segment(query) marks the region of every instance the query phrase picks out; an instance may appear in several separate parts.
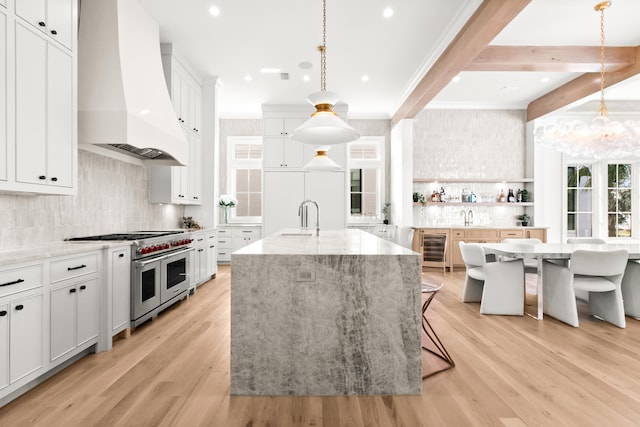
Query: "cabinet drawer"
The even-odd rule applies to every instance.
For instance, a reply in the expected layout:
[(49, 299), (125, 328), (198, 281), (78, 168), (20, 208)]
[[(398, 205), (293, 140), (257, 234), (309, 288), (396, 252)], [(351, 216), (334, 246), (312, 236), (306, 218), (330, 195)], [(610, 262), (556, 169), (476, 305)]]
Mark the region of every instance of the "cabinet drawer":
[(195, 234), (197, 235), (192, 235), (192, 239), (194, 240), (194, 243), (197, 247), (197, 245), (201, 245), (206, 243), (207, 238), (205, 234)]
[(222, 248), (218, 248), (217, 257), (218, 262), (222, 262), (226, 261), (226, 262), (230, 261), (231, 257), (231, 252), (232, 252), (231, 248), (226, 249)]
[(226, 247), (231, 248), (232, 246), (233, 238), (229, 236), (230, 237), (218, 237), (217, 241), (219, 247)]
[(37, 265), (9, 270), (1, 271), (0, 274), (0, 297), (27, 290), (36, 288), (42, 286), (43, 282), (43, 265)]
[(217, 234), (220, 236), (230, 235), (234, 234), (232, 232), (233, 230), (226, 228), (218, 228), (217, 230)]
[(466, 231), (466, 238), (480, 238), (482, 239), (487, 238), (499, 238), (499, 230), (493, 229), (470, 229)]
[(245, 236), (259, 237), (260, 235), (260, 230), (256, 228), (253, 228), (249, 229), (239, 229), (235, 230), (234, 236), (238, 237)]
[(452, 232), (452, 238), (463, 238), (465, 235), (465, 230), (453, 229)]
[(501, 239), (510, 238), (523, 238), (523, 231), (521, 230), (501, 230), (500, 233), (500, 237)]
[(89, 274), (94, 273), (98, 271), (98, 256), (96, 253), (57, 261), (51, 263), (51, 283), (53, 283), (64, 280)]

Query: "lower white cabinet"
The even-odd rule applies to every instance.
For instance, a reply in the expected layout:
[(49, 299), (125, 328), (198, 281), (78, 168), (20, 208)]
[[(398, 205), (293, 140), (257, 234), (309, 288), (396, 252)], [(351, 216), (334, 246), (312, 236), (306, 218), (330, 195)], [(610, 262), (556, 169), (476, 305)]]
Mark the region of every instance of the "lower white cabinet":
[(83, 349), (97, 341), (98, 331), (98, 314), (99, 310), (98, 303), (99, 299), (100, 281), (98, 277), (57, 287), (51, 291), (51, 361), (55, 361), (63, 356), (75, 354), (74, 350)]
[(110, 262), (109, 276), (107, 286), (111, 286), (111, 336), (116, 334), (129, 327), (131, 318), (130, 299), (131, 261), (130, 246), (112, 249), (108, 253), (108, 262)]
[(194, 241), (194, 251), (192, 288), (200, 285), (210, 279), (213, 275), (217, 273), (217, 264), (215, 261), (217, 257), (215, 242), (216, 236), (215, 231), (211, 230), (192, 233), (192, 238)]
[(231, 253), (256, 241), (261, 239), (262, 232), (260, 226), (220, 226), (217, 230), (217, 263), (227, 263), (231, 261)]
[(40, 371), (43, 366), (43, 323), (43, 293), (36, 294), (22, 297), (19, 293), (10, 301), (0, 305), (0, 389), (16, 382), (26, 377), (30, 374)]

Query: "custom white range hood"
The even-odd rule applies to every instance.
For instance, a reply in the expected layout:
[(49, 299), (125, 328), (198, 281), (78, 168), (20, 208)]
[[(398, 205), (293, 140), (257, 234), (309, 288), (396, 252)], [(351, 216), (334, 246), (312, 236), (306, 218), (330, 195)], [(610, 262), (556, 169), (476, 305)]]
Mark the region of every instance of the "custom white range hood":
[(188, 143), (172, 106), (162, 68), (158, 26), (148, 15), (136, 0), (81, 0), (78, 39), (78, 134), (79, 144), (95, 144), (158, 164), (175, 165), (187, 165), (189, 156)]

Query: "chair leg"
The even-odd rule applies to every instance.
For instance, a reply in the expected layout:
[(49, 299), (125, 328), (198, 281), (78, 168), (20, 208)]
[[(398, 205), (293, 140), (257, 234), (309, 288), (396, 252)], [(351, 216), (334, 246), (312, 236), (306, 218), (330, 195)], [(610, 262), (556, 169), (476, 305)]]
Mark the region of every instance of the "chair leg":
[(430, 324), (425, 314), (436, 293), (437, 292), (432, 292), (428, 297), (422, 307), (422, 328), (426, 335), (435, 347), (435, 351), (422, 345), (422, 349), (438, 357), (448, 364), (444, 367), (423, 375), (422, 378), (424, 379), (438, 373), (455, 367), (455, 363)]
[(479, 280), (474, 279), (468, 276), (466, 276), (463, 290), (462, 301), (466, 303), (467, 302), (481, 302), (482, 296), (484, 282)]
[(593, 315), (617, 326), (624, 329), (626, 325), (622, 296), (620, 289), (617, 289), (609, 292), (591, 292), (589, 298), (589, 304), (590, 310)]

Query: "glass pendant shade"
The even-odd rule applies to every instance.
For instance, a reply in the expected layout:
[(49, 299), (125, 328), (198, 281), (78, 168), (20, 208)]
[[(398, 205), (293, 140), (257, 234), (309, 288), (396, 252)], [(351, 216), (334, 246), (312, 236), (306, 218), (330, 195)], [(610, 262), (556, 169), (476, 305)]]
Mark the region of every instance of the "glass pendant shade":
[(321, 146), (316, 148), (316, 154), (313, 159), (306, 164), (303, 169), (310, 171), (336, 171), (343, 169), (337, 163), (328, 157), (327, 153), (331, 146)]
[(309, 102), (316, 107), (316, 110), (308, 120), (292, 132), (289, 138), (302, 143), (316, 145), (327, 145), (347, 143), (357, 139), (361, 136), (357, 131), (340, 119), (332, 109), (339, 98), (339, 96), (333, 92), (315, 92), (308, 97)]

